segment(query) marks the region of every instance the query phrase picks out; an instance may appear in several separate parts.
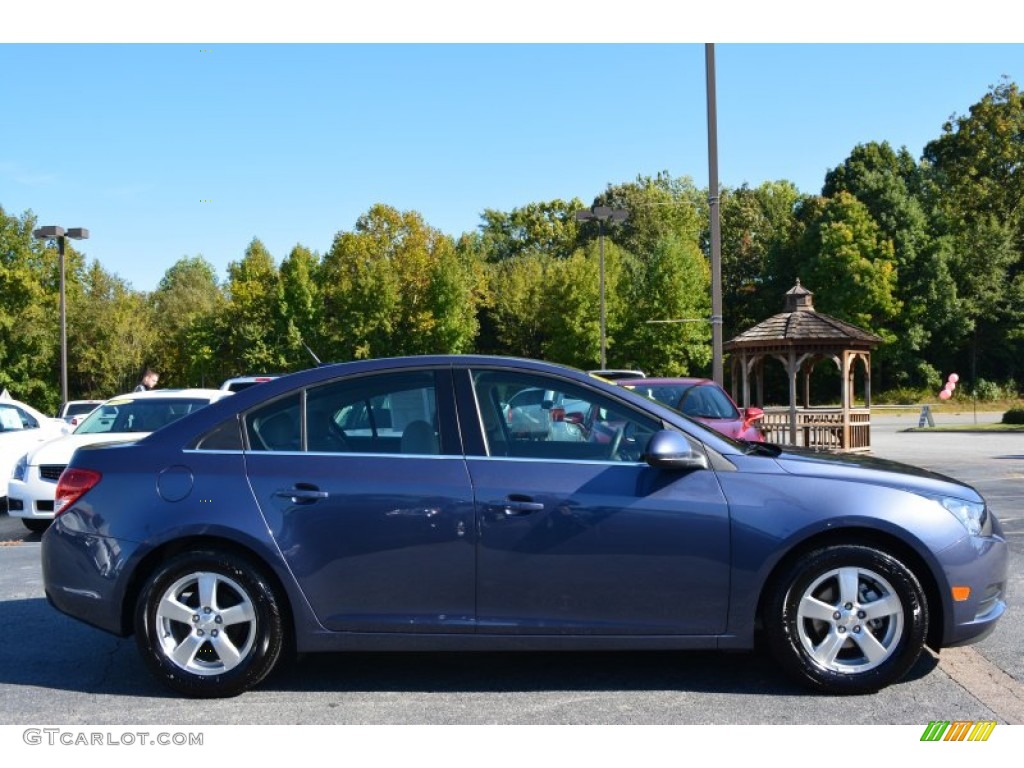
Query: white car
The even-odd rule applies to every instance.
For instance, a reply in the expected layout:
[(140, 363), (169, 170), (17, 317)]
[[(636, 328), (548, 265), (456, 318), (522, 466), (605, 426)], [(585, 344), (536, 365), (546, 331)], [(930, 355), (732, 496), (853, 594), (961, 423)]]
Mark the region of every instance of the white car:
[(70, 431), (70, 427), (62, 420), (48, 417), (25, 403), (10, 398), (5, 391), (0, 398), (0, 501), (8, 494), (8, 479), (18, 459), (37, 444), (65, 434)]
[(232, 392), (237, 392), (255, 385), (278, 378), (278, 375), (259, 375), (257, 376), (244, 376), (231, 378), (226, 380), (221, 384), (220, 389)]
[(91, 444), (139, 439), (164, 426), (210, 403), (232, 394), (227, 391), (208, 389), (184, 389), (180, 390), (154, 390), (124, 394), (104, 402), (85, 418), (73, 433), (35, 447), (17, 461), (12, 473), (8, 469), (8, 512), (11, 517), (20, 517), (26, 527), (33, 531), (43, 531), (54, 517), (54, 498), (58, 479), (77, 448)]
[(64, 403), (57, 417), (62, 419), (72, 427), (76, 427), (90, 413), (99, 405), (103, 403), (103, 400), (95, 399), (89, 400), (72, 400)]

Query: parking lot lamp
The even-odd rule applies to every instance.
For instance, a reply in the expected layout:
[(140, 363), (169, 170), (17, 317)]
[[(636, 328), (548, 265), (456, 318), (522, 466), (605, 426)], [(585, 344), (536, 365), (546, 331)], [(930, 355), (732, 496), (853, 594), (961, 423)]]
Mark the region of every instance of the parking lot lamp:
[(604, 223), (611, 221), (621, 222), (627, 219), (629, 213), (623, 209), (615, 209), (605, 206), (593, 206), (589, 209), (581, 210), (576, 212), (576, 220), (581, 221), (594, 220), (598, 221), (599, 231), (600, 319), (600, 368), (603, 370), (607, 368), (606, 359), (606, 314), (605, 291), (605, 266), (603, 241), (604, 237)]
[(44, 226), (33, 231), (33, 237), (42, 240), (56, 240), (58, 249), (59, 261), (59, 306), (60, 328), (61, 368), (61, 403), (66, 403), (68, 399), (67, 342), (66, 315), (66, 276), (65, 239), (69, 237), (73, 239), (89, 239), (89, 230), (82, 228), (71, 228), (67, 230), (58, 226)]

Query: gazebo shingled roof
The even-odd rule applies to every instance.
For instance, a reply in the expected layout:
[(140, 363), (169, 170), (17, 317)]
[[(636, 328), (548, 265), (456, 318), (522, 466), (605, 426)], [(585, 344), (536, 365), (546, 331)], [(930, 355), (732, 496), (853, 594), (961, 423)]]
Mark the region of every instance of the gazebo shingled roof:
[(844, 347), (873, 347), (883, 342), (879, 336), (826, 314), (815, 311), (811, 299), (813, 293), (802, 286), (798, 278), (796, 284), (786, 295), (786, 310), (767, 319), (733, 338), (723, 346), (727, 350), (780, 345), (802, 345), (822, 346), (824, 341), (830, 349), (833, 341)]

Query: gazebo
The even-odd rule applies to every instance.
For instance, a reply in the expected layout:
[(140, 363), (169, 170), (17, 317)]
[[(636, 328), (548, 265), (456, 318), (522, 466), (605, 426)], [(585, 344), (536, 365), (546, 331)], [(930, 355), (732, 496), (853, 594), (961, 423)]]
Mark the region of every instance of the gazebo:
[[(880, 337), (863, 329), (814, 310), (811, 291), (801, 286), (799, 278), (795, 286), (786, 293), (785, 311), (775, 315), (742, 333), (724, 344), (724, 350), (730, 354), (733, 398), (747, 407), (751, 404), (751, 377), (755, 384), (758, 404), (764, 403), (764, 363), (772, 359), (779, 361), (785, 369), (789, 382), (789, 408), (765, 408), (764, 427), (768, 441), (813, 448), (855, 451), (870, 449), (870, 351), (883, 342)], [(821, 360), (832, 360), (842, 375), (840, 406), (812, 407), (810, 403), (810, 378), (814, 368)], [(864, 367), (864, 407), (854, 406), (854, 376), (858, 363)], [(798, 404), (798, 381), (803, 383), (802, 403)]]

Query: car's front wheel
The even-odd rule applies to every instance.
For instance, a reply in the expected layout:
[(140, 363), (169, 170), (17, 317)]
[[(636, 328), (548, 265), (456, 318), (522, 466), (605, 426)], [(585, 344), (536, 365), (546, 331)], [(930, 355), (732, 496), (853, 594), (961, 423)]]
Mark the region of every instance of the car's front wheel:
[(798, 557), (778, 578), (767, 602), (763, 619), (768, 642), (779, 663), (799, 681), (827, 693), (848, 694), (873, 692), (901, 679), (913, 666), (923, 649), (928, 625), (927, 603), (921, 586), (913, 571), (898, 559), (882, 551), (856, 544), (825, 547)]
[(226, 552), (198, 551), (179, 554), (156, 570), (146, 583), (137, 602), (135, 616), (136, 641), (147, 665), (161, 681), (178, 692), (195, 697), (224, 697), (236, 695), (260, 683), (273, 668), (281, 654), (284, 632), (280, 608), (273, 589), (261, 573), (244, 558)]

